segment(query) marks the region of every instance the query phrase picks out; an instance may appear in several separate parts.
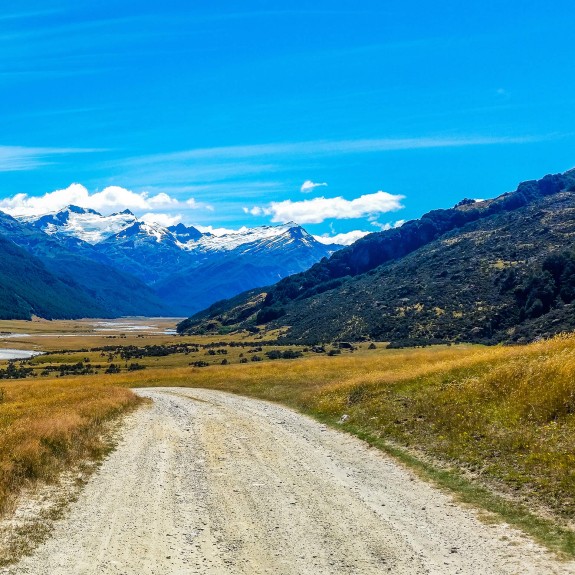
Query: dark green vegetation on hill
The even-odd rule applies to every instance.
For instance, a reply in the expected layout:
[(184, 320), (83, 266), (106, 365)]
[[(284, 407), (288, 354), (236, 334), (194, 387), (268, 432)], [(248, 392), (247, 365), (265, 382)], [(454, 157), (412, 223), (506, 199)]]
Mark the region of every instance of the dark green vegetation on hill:
[(66, 244), (32, 227), (21, 223), (6, 214), (0, 212), (0, 319), (30, 319), (33, 314), (47, 319), (93, 317), (115, 317), (125, 315), (161, 315), (166, 313), (166, 308), (149, 287), (131, 275), (113, 267), (103, 259), (94, 259), (90, 245), (83, 243), (72, 252)]
[(89, 313), (96, 315), (103, 310), (84, 294), (79, 293), (74, 284), (64, 282), (49, 272), (40, 260), (25, 251), (6, 239), (0, 236), (0, 319), (30, 319), (32, 314), (41, 316), (49, 319), (81, 317)]
[(522, 183), (515, 192), (482, 202), (465, 200), (451, 209), (433, 211), (394, 230), (372, 234), (315, 265), (310, 270), (287, 278), (267, 289), (250, 292), (227, 302), (221, 302), (181, 323), (178, 330), (189, 333), (231, 329), (265, 323), (270, 327), (290, 326), (284, 340), (304, 342), (373, 339), (391, 341), (396, 345), (411, 345), (442, 341), (470, 341), (488, 343), (503, 341), (524, 341), (575, 328), (573, 301), (575, 288), (575, 169), (560, 175), (547, 176), (541, 180)]

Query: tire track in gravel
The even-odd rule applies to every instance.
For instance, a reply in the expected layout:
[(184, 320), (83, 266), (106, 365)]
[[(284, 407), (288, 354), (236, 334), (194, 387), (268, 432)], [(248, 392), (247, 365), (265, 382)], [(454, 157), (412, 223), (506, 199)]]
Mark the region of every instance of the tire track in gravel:
[(450, 497), (418, 479), (389, 458), (355, 438), (336, 431), (278, 405), (214, 391), (182, 388), (160, 388), (137, 390), (154, 401), (127, 418), (120, 443), (95, 474), (63, 520), (58, 523), (52, 537), (16, 565), (0, 571), (5, 574), (63, 575), (276, 574), (415, 574), (510, 575), (575, 573), (575, 563), (559, 563), (552, 555), (507, 525), (484, 525), (473, 511), (457, 506)]

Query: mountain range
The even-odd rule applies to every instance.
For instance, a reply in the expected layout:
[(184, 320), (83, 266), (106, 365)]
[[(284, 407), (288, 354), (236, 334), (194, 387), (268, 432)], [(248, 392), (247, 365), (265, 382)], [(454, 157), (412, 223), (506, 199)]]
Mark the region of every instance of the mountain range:
[[(166, 227), (140, 220), (128, 210), (105, 216), (94, 210), (75, 206), (68, 206), (54, 213), (16, 218), (0, 212), (0, 253), (7, 275), (0, 274), (0, 318), (28, 318), (34, 315), (50, 318), (73, 317), (115, 317), (125, 315), (188, 315), (204, 308), (218, 299), (232, 296), (247, 289), (267, 284), (308, 268), (314, 263), (331, 254), (338, 246), (327, 246), (317, 241), (302, 228), (292, 223), (280, 226), (264, 226), (218, 236), (182, 224)], [(18, 283), (15, 277), (20, 277), (25, 281)]]
[(520, 184), (516, 191), (483, 201), (465, 199), (451, 209), (435, 210), (398, 228), (368, 235), (303, 272), (288, 277), (264, 289), (252, 290), (227, 301), (219, 302), (181, 323), (178, 328), (181, 333), (221, 332), (236, 329), (284, 328), (283, 341), (308, 343), (372, 339), (391, 342), (395, 346), (464, 341), (487, 343), (524, 341), (575, 328), (575, 170)]

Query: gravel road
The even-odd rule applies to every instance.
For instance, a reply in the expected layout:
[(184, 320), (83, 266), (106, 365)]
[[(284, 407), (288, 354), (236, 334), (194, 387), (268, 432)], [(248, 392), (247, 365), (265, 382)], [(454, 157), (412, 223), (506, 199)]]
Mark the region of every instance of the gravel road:
[(475, 512), (454, 504), (450, 497), (414, 477), (409, 471), (360, 441), (277, 405), (201, 389), (161, 388), (138, 391), (154, 402), (128, 417), (117, 449), (110, 455), (89, 482), (64, 519), (58, 522), (52, 537), (21, 562), (0, 572), (10, 574), (58, 575), (295, 574), (460, 574), (467, 575), (575, 573), (574, 563), (561, 563), (527, 538), (505, 525), (485, 525), (478, 520)]

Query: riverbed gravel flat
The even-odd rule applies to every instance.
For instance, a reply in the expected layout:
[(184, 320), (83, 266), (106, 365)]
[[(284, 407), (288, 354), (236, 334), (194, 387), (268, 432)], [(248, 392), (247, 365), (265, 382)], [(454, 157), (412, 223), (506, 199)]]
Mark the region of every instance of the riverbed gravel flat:
[(537, 575), (575, 573), (574, 562), (564, 563), (507, 524), (482, 524), (476, 511), (458, 506), (449, 495), (420, 480), (393, 460), (355, 438), (326, 426), (278, 405), (214, 391), (183, 388), (157, 388), (137, 391), (154, 402), (127, 417), (117, 449), (104, 461), (47, 541), (17, 564), (0, 571), (8, 575), (96, 575), (273, 574), (278, 575), (383, 574)]

